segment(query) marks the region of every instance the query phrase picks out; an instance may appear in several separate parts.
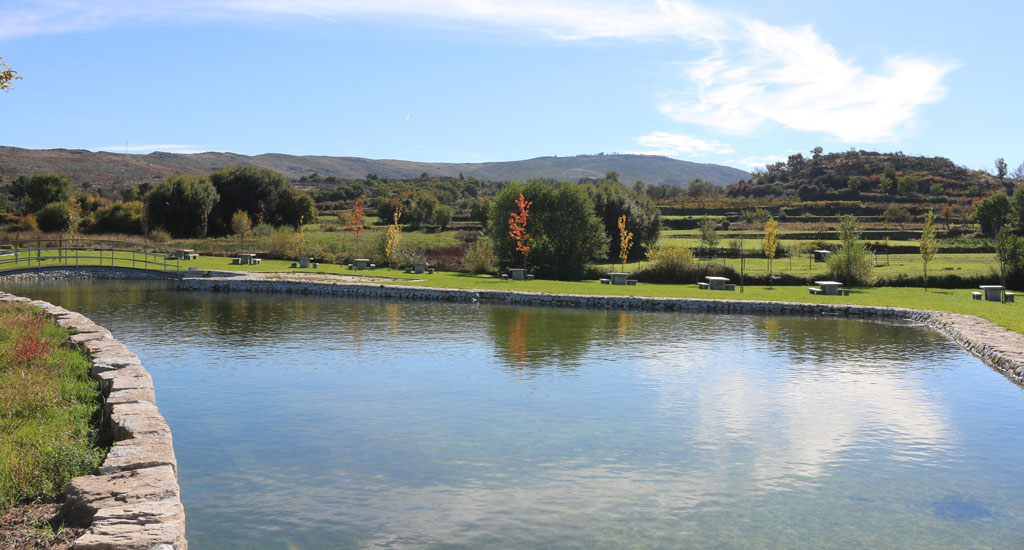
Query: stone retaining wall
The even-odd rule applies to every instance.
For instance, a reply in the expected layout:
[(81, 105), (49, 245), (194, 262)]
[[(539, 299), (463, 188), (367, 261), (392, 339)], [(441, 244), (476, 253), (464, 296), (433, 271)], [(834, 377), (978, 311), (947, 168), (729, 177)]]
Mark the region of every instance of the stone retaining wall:
[(34, 301), (0, 291), (0, 301), (23, 302), (41, 309), (61, 326), (70, 330), (69, 344), (80, 348), (90, 356), (92, 363), (91, 374), (100, 384), (114, 444), (96, 475), (83, 476), (73, 479), (66, 488), (65, 515), (71, 523), (89, 525), (88, 531), (74, 543), (75, 550), (114, 550), (121, 549), (186, 550), (185, 519), (177, 477), (177, 466), (170, 429), (156, 407), (153, 382), (135, 354), (112, 337), (111, 333), (82, 315), (42, 301)]
[(9, 280), (77, 280), (109, 279), (124, 280), (162, 280), (172, 277), (178, 277), (177, 273), (172, 271), (165, 272), (128, 268), (105, 266), (46, 266), (37, 268), (28, 268), (0, 273), (0, 279)]
[(230, 278), (186, 278), (172, 282), (178, 290), (236, 291), (382, 298), (396, 300), (415, 300), (494, 303), (515, 305), (715, 313), (800, 315), (820, 315), (884, 319), (901, 319), (923, 324), (936, 330), (1020, 384), (1024, 384), (1024, 335), (1010, 331), (976, 316), (935, 311), (888, 307), (844, 304), (817, 304), (744, 300), (553, 294), (518, 291), (469, 290), (373, 284), (294, 281), (280, 279), (269, 279), (243, 275)]

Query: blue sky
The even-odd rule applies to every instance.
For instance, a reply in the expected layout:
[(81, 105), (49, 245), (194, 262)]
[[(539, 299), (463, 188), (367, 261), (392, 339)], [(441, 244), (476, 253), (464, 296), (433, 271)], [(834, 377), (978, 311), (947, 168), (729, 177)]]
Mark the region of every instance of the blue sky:
[(231, 151), (250, 155), (271, 152), (453, 162), (475, 162), (603, 152), (644, 152), (749, 169), (819, 145), (832, 152), (853, 148), (947, 157), (967, 167), (991, 169), (995, 157), (1004, 157), (1012, 169), (1024, 161), (1021, 53), (1024, 42), (1016, 26), (1024, 14), (1020, 2), (965, 2), (657, 1), (327, 0), (77, 0), (43, 1), (0, 0), (0, 56), (24, 77), (0, 98), (0, 144), (29, 148), (71, 148), (136, 152)]

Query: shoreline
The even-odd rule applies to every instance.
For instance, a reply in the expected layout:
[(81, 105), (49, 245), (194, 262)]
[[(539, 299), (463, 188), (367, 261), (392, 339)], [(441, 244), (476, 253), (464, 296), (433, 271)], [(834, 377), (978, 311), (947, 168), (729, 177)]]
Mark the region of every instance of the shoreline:
[[(556, 294), (511, 290), (469, 290), (407, 285), (390, 285), (345, 281), (328, 277), (318, 280), (278, 273), (195, 270), (178, 278), (165, 278), (169, 289), (181, 291), (208, 291), (274, 293), (291, 293), (405, 300), (439, 301), (556, 307), (713, 313), (790, 315), (822, 315), (872, 319), (901, 319), (925, 325), (953, 341), (1018, 384), (1024, 386), (1024, 335), (1004, 328), (978, 316), (933, 310), (847, 304), (816, 304), (799, 302), (690, 298), (668, 298), (606, 295)], [(108, 267), (84, 272), (66, 268), (14, 274), (0, 277), (19, 280), (114, 279), (161, 279), (151, 273)]]

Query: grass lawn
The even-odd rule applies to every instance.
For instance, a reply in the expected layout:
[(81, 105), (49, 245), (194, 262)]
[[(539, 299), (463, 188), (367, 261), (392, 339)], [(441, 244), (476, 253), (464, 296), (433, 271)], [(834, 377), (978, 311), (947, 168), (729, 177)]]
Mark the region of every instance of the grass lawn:
[[(642, 284), (635, 286), (618, 286), (602, 285), (597, 281), (549, 281), (509, 282), (494, 276), (444, 272), (419, 276), (405, 274), (403, 270), (380, 269), (373, 271), (363, 271), (358, 274), (389, 276), (399, 280), (388, 284), (407, 284), (444, 288), (521, 290), (550, 293), (594, 294), (788, 301), (811, 303), (842, 303), (942, 310), (977, 315), (1012, 330), (1024, 333), (1024, 315), (1019, 304), (1005, 304), (972, 300), (969, 289), (934, 289), (927, 291), (920, 288), (888, 287), (856, 289), (847, 297), (809, 295), (805, 286), (747, 286), (744, 292), (715, 292), (698, 290), (694, 285)], [(200, 256), (199, 260), (178, 262), (182, 268), (193, 267), (203, 270), (217, 270), (279, 272), (357, 273), (335, 264), (321, 264), (319, 269), (298, 270), (290, 268), (291, 260), (263, 260), (260, 265), (231, 265), (231, 258)], [(960, 274), (985, 274), (991, 271), (991, 254), (948, 254), (938, 256), (928, 271), (934, 276), (951, 271)], [(920, 274), (920, 258), (916, 255), (892, 255), (889, 266), (885, 266), (884, 256), (876, 259), (883, 264), (875, 270), (876, 276), (902, 272)], [(824, 275), (823, 263), (814, 264), (809, 270), (807, 261), (794, 259), (792, 272), (787, 258), (774, 261), (775, 272), (790, 272), (797, 275)], [(766, 273), (766, 260), (747, 259), (747, 273)], [(130, 260), (117, 260), (116, 265), (131, 267)], [(640, 263), (627, 264), (627, 271), (634, 271)], [(738, 264), (738, 259), (724, 261)], [(607, 264), (617, 268), (621, 264)]]
[(97, 446), (96, 436), (101, 418), (102, 398), (97, 383), (89, 378), (90, 364), (85, 355), (64, 346), (68, 333), (37, 309), (23, 304), (0, 303), (0, 510), (44, 496), (53, 497), (61, 492), (72, 477), (91, 473), (99, 466), (106, 452)]

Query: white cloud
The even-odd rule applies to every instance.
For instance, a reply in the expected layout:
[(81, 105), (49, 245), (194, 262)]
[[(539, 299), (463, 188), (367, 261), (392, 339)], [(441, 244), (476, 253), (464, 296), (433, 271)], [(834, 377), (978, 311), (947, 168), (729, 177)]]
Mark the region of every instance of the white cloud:
[(734, 152), (732, 146), (713, 140), (706, 140), (687, 135), (658, 131), (647, 135), (639, 137), (635, 140), (639, 145), (653, 149), (644, 153), (651, 154), (658, 154), (666, 156), (677, 156), (682, 155), (697, 156), (707, 154), (726, 154)]
[(760, 156), (751, 156), (738, 159), (729, 159), (723, 162), (730, 165), (753, 168), (764, 168), (767, 164), (786, 160), (786, 158), (782, 156), (770, 155), (762, 155)]
[(145, 2), (134, 0), (10, 0), (0, 7), (0, 40), (36, 34), (81, 31), (140, 21), (243, 20), (278, 18), (283, 14), (332, 20), (372, 19), (390, 24), (453, 26), (457, 30), (502, 29), (560, 40), (621, 39), (682, 43), (707, 50), (706, 58), (685, 63), (686, 88), (663, 98), (658, 109), (670, 118), (739, 134), (749, 134), (768, 122), (791, 129), (832, 135), (846, 143), (876, 142), (894, 138), (913, 126), (921, 107), (941, 100), (947, 93), (942, 81), (953, 68), (952, 63), (897, 56), (883, 58), (880, 69), (868, 70), (843, 57), (809, 26), (787, 29), (708, 8), (688, 0), (518, 0), (345, 0), (156, 0)]
[(123, 145), (112, 146), (95, 148), (94, 151), (101, 151), (119, 153), (149, 153), (158, 151), (165, 152), (188, 154), (203, 152), (207, 150), (195, 145), (169, 144), (145, 144), (143, 145), (131, 145), (127, 146)]
[(874, 142), (893, 138), (912, 123), (921, 106), (941, 100), (946, 92), (941, 80), (954, 67), (949, 63), (937, 63), (905, 57), (887, 57), (880, 72), (871, 73), (843, 59), (809, 27), (789, 30), (754, 21), (745, 23), (746, 34), (739, 52), (733, 52), (731, 43), (721, 54), (689, 64), (687, 72), (694, 86), (689, 94), (663, 101), (659, 110), (675, 120), (700, 124), (739, 134), (750, 133), (766, 122), (774, 122), (788, 128), (829, 134), (845, 142)]

